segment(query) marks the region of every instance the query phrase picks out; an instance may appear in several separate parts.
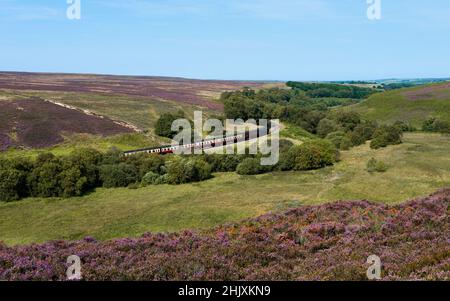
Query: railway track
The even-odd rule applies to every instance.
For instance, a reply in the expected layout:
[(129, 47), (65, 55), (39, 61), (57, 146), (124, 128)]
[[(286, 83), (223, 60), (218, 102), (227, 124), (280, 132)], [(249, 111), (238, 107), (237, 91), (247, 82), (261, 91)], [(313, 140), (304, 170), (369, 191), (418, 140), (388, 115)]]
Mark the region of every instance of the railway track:
[[(200, 149), (204, 150), (222, 146), (237, 144), (238, 143), (248, 141), (267, 136), (270, 132), (272, 133), (279, 130), (278, 126), (276, 126), (275, 129), (267, 130), (267, 127), (250, 131), (246, 131), (235, 135), (225, 135), (221, 137), (218, 137), (188, 144), (175, 146), (173, 145), (168, 145), (157, 147), (137, 149), (124, 152), (124, 156), (130, 156), (142, 153), (154, 154), (166, 154), (173, 153), (181, 149), (188, 150)], [(260, 132), (265, 134), (260, 136)]]

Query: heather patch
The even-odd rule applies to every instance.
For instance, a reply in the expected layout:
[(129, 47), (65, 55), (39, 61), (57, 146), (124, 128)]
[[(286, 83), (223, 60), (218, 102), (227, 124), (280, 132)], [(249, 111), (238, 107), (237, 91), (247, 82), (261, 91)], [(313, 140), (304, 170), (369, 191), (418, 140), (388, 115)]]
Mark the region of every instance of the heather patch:
[[(106, 136), (116, 135), (115, 134), (132, 132), (131, 129), (116, 123), (113, 120), (85, 114), (78, 110), (66, 108), (37, 98), (28, 99), (6, 100), (0, 102), (0, 118), (2, 122), (0, 126), (0, 149), (4, 150), (10, 146), (15, 145), (36, 148), (49, 147), (64, 141), (63, 134), (83, 133)], [(11, 138), (10, 133), (14, 133), (17, 143)]]
[(414, 89), (410, 91), (403, 92), (402, 94), (408, 98), (410, 100), (414, 101), (432, 99), (448, 99), (450, 96), (450, 83), (445, 83), (443, 84), (427, 86), (418, 89)]
[(135, 239), (124, 238), (105, 242), (97, 242), (91, 237), (77, 242), (55, 241), (39, 245), (9, 247), (0, 244), (0, 278), (8, 280), (66, 280), (67, 256), (74, 254), (80, 257), (82, 262), (82, 276), (84, 280), (366, 280), (366, 258), (374, 253), (382, 259), (382, 280), (450, 280), (450, 221), (449, 216), (450, 188), (426, 197), (395, 206), (390, 206), (363, 201), (331, 203), (319, 206), (305, 206), (279, 214), (270, 214), (236, 223), (228, 224), (204, 231), (187, 231), (165, 234), (147, 234)]

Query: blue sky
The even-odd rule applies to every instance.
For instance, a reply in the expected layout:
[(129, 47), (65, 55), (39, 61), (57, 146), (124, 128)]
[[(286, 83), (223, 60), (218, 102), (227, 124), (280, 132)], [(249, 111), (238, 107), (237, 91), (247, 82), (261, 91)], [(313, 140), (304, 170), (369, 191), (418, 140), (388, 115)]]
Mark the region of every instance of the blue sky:
[(66, 18), (67, 0), (0, 0), (0, 70), (175, 76), (214, 79), (295, 80), (333, 80), (429, 77), (450, 77), (450, 0), (382, 0), (382, 20), (369, 21), (366, 14), (368, 5), (365, 0), (125, 0), (81, 0), (81, 20), (74, 21)]

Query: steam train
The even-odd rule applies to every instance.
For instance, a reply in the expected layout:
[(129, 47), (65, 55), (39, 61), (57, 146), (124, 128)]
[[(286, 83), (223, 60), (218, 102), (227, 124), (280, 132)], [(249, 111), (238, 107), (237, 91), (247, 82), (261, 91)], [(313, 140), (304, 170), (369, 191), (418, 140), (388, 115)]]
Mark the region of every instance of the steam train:
[[(176, 145), (168, 145), (159, 147), (138, 149), (124, 152), (124, 156), (129, 156), (141, 153), (156, 154), (168, 154), (173, 153), (181, 148), (194, 150), (195, 149), (201, 149), (203, 150), (225, 145), (230, 145), (235, 144), (240, 142), (252, 140), (261, 137), (266, 136), (268, 132), (266, 127), (259, 130), (247, 131), (243, 133), (239, 133), (235, 135), (226, 135), (219, 137), (214, 138), (188, 144), (175, 146)], [(259, 135), (261, 131), (262, 135)]]

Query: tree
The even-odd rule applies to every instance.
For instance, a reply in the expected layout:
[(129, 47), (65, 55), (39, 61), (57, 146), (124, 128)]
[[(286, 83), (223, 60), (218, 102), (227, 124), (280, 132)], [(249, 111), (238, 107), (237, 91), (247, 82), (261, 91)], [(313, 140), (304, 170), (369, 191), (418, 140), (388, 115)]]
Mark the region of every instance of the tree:
[(59, 175), (59, 181), (61, 188), (63, 197), (80, 196), (86, 191), (89, 186), (87, 177), (83, 176), (79, 168), (74, 167), (67, 169), (63, 170)]
[(293, 167), (294, 170), (309, 170), (322, 168), (328, 165), (334, 164), (338, 159), (338, 152), (334, 145), (330, 141), (324, 140), (312, 140), (306, 142), (301, 145), (295, 146), (290, 149), (290, 157), (294, 160)]
[(348, 112), (341, 111), (337, 113), (336, 118), (337, 123), (344, 128), (345, 131), (353, 131), (353, 130), (357, 125), (361, 123), (361, 119), (359, 114), (353, 111)]
[(16, 169), (8, 168), (1, 168), (0, 173), (0, 201), (12, 201), (20, 199), (24, 195), (22, 195), (21, 187), (23, 186), (24, 178), (24, 174)]
[(175, 120), (185, 118), (185, 115), (183, 111), (180, 111), (174, 114), (170, 113), (163, 113), (157, 121), (155, 127), (155, 133), (160, 136), (165, 137), (172, 139), (177, 133), (176, 131), (172, 131), (171, 126), (172, 128), (172, 125)]
[(211, 177), (211, 166), (206, 162), (202, 159), (196, 158), (183, 159), (178, 157), (173, 158), (167, 162), (167, 182), (170, 184), (180, 184), (205, 180)]
[(386, 126), (384, 125), (377, 129), (374, 134), (370, 146), (371, 148), (376, 149), (388, 146), (389, 145), (393, 145), (402, 143), (401, 136), (402, 138), (402, 133), (400, 129), (398, 127), (394, 126)]
[(342, 131), (336, 131), (328, 134), (325, 139), (330, 141), (334, 144), (337, 149), (340, 149), (341, 147), (342, 142), (345, 136), (345, 133)]
[(62, 195), (62, 189), (59, 180), (60, 179), (59, 175), (62, 170), (62, 166), (60, 160), (53, 159), (52, 161), (39, 161), (43, 164), (37, 166), (33, 170), (28, 176), (27, 180), (30, 191), (31, 196), (38, 197), (56, 197)]
[(117, 187), (127, 187), (129, 184), (137, 182), (138, 176), (138, 172), (134, 166), (130, 164), (124, 163), (123, 162), (118, 164), (112, 165), (113, 164), (105, 165), (100, 166), (100, 179), (104, 187), (108, 188)]
[(262, 167), (258, 158), (245, 158), (237, 167), (236, 172), (241, 175), (254, 175), (262, 173), (264, 171)]
[(317, 135), (322, 138), (324, 138), (330, 133), (338, 131), (340, 128), (335, 121), (327, 118), (325, 118), (319, 121), (317, 128)]

